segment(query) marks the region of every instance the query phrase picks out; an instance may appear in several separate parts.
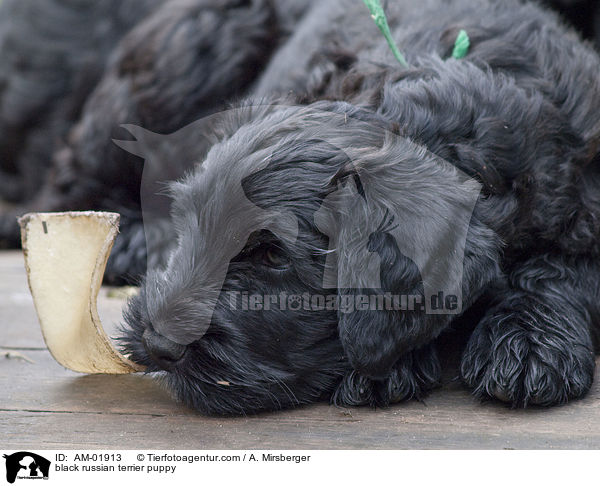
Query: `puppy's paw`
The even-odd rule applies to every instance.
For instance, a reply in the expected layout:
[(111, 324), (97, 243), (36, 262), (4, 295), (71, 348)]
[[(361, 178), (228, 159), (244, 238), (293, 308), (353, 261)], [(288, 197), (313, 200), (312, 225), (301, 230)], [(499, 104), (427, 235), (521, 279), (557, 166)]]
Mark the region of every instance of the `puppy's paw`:
[(340, 406), (357, 406), (362, 405), (383, 406), (412, 399), (420, 400), (432, 389), (439, 384), (441, 372), (439, 360), (435, 349), (431, 344), (420, 349), (406, 354), (395, 364), (388, 377), (382, 380), (374, 380), (364, 376), (353, 370), (346, 374), (334, 393), (331, 400), (333, 404)]
[(530, 404), (548, 406), (565, 403), (569, 400), (584, 396), (590, 388), (593, 378), (595, 361), (589, 336), (583, 323), (578, 323), (574, 314), (560, 315), (549, 308), (537, 305), (521, 306), (513, 303), (512, 309), (506, 306), (492, 311), (478, 324), (463, 354), (461, 366), (461, 377), (468, 386), (473, 389), (475, 395), (482, 399), (493, 397), (517, 407), (524, 407)]

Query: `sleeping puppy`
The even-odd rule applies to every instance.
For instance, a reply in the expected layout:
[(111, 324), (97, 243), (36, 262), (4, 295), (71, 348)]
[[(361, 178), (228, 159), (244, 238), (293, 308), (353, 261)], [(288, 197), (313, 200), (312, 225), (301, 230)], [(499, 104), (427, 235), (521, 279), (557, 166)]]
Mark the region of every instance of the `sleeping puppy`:
[[(190, 161), (184, 176), (170, 186), (173, 247), (163, 263), (152, 266), (127, 310), (124, 347), (132, 359), (159, 373), (176, 398), (207, 414), (240, 414), (284, 408), (326, 399), (341, 405), (382, 405), (423, 396), (440, 381), (441, 368), (437, 349), (444, 346), (444, 330), (474, 319), (474, 330), (462, 356), (460, 371), (464, 382), (480, 398), (494, 397), (517, 407), (560, 404), (585, 395), (592, 383), (598, 327), (600, 200), (599, 190), (600, 64), (597, 54), (540, 7), (518, 1), (457, 0), (391, 1), (385, 7), (394, 38), (411, 66), (404, 69), (395, 59), (360, 1), (335, 0), (316, 4), (300, 22), (291, 38), (278, 49), (252, 90), (254, 95), (237, 109), (176, 139), (197, 140), (196, 149), (182, 148), (181, 157)], [(471, 37), (467, 56), (458, 60), (450, 56), (461, 28)], [(144, 149), (127, 140), (119, 145), (140, 155), (161, 144), (148, 143)]]
[[(6, 210), (9, 204), (32, 204), (36, 200), (39, 209), (43, 209), (46, 203), (40, 190), (49, 175), (53, 150), (58, 147), (80, 115), (84, 102), (103, 73), (109, 54), (126, 32), (157, 5), (158, 0), (84, 0), (76, 2), (61, 0), (34, 0), (23, 2), (16, 0), (5, 0), (0, 3), (0, 128), (0, 210)], [(0, 221), (0, 247), (16, 244), (18, 237), (18, 227), (12, 212), (9, 217)]]

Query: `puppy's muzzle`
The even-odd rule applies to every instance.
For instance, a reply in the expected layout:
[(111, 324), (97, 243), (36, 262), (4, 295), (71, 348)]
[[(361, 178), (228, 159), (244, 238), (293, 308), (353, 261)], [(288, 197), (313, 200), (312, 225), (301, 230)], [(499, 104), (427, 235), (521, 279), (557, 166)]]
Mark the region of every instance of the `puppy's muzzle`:
[(167, 371), (172, 371), (181, 360), (185, 354), (187, 346), (176, 343), (148, 328), (144, 332), (142, 338), (143, 345), (146, 351), (154, 362), (161, 368)]

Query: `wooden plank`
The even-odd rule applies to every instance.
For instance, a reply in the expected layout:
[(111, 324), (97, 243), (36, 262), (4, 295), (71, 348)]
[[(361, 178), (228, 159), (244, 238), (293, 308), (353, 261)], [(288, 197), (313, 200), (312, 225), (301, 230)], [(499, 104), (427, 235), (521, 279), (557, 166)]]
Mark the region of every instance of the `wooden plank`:
[[(122, 376), (95, 375), (86, 376), (66, 370), (56, 363), (45, 349), (27, 287), (21, 256), (17, 251), (0, 254), (0, 346), (0, 353), (14, 348), (34, 363), (19, 359), (0, 359), (0, 433), (7, 448), (157, 448), (175, 449), (268, 448), (600, 448), (600, 372), (589, 396), (583, 400), (552, 409), (511, 410), (499, 403), (478, 404), (459, 383), (451, 383), (431, 394), (426, 403), (410, 402), (379, 411), (366, 408), (340, 409), (323, 403), (289, 411), (234, 418), (204, 417), (180, 404), (175, 403), (156, 381), (142, 374)], [(119, 321), (123, 299), (109, 299), (104, 288), (98, 305), (107, 327)]]
[(498, 403), (479, 404), (457, 383), (432, 393), (425, 403), (411, 402), (380, 411), (366, 408), (341, 409), (323, 404), (287, 411), (242, 418), (224, 418), (204, 417), (176, 403), (153, 381), (143, 375), (115, 376), (84, 376), (62, 369), (44, 350), (27, 353), (37, 361), (34, 365), (18, 360), (7, 360), (2, 363), (0, 386), (6, 393), (0, 400), (0, 432), (14, 448), (34, 447), (36, 440), (42, 440), (45, 447), (82, 447), (86, 444), (97, 448), (124, 447), (186, 448), (416, 448), (600, 448), (600, 401), (598, 384), (587, 399), (552, 409), (511, 410)]
[(194, 413), (175, 402), (166, 391), (161, 388), (156, 380), (145, 374), (123, 375), (85, 375), (65, 369), (55, 361), (47, 350), (23, 350), (21, 354), (33, 363), (18, 358), (0, 360), (0, 390), (4, 390), (0, 398), (0, 410), (30, 410), (62, 412), (104, 413), (153, 414), (168, 415), (176, 413), (180, 415), (189, 415)]
[(245, 418), (215, 418), (170, 416), (160, 417), (147, 415), (28, 412), (5, 412), (0, 415), (0, 430), (7, 449), (44, 448), (99, 448), (198, 449), (294, 449), (412, 449), (417, 448), (440, 449), (474, 449), (599, 448), (600, 440), (597, 430), (575, 425), (572, 429), (565, 423), (553, 423), (546, 417), (542, 428), (516, 414), (512, 419), (491, 420), (488, 413), (477, 412), (463, 420), (455, 410), (453, 420), (447, 410), (441, 416), (426, 411), (419, 416), (391, 409), (383, 411), (361, 410), (352, 417), (346, 416), (334, 407), (317, 405), (285, 413)]

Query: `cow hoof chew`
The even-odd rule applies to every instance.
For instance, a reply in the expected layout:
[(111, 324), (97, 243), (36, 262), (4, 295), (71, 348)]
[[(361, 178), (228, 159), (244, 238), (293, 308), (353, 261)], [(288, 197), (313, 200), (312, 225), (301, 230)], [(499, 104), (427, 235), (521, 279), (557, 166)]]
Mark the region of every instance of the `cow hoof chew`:
[(99, 212), (65, 212), (61, 213), (30, 213), (19, 219), (28, 281), (44, 339), (53, 357), (63, 366), (74, 371), (88, 373), (122, 374), (143, 371), (143, 367), (132, 362), (117, 351), (104, 331), (98, 315), (96, 303), (108, 257), (118, 232), (119, 215), (115, 213)]

